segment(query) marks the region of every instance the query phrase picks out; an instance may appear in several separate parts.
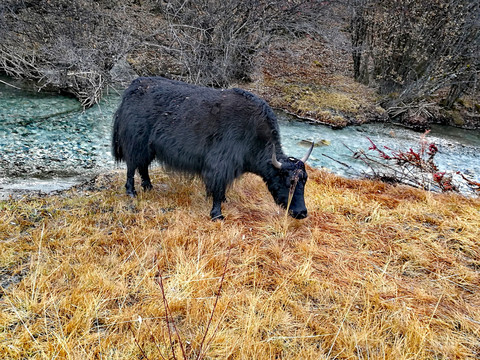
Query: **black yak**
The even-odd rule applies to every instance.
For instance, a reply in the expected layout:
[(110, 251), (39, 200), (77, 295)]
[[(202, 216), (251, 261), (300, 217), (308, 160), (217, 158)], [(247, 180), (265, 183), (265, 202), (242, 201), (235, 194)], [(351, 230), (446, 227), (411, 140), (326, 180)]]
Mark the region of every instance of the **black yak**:
[(144, 77), (134, 80), (124, 93), (121, 103), (115, 114), (112, 141), (113, 155), (116, 161), (125, 161), (127, 166), (126, 194), (136, 196), (134, 185), (134, 175), (137, 168), (145, 191), (153, 188), (148, 173), (149, 164), (155, 159), (167, 168), (201, 176), (206, 186), (207, 194), (213, 198), (213, 206), (210, 214), (212, 219), (222, 219), (221, 205), (225, 200), (226, 189), (236, 178), (246, 172), (254, 173), (262, 177), (277, 204), (289, 209), (289, 213), (293, 218), (302, 219), (308, 215), (304, 200), (304, 188), (307, 178), (304, 164), (312, 151), (313, 145), (302, 160), (288, 157), (283, 153), (280, 141), (279, 129), (275, 115), (266, 102), (246, 91), (239, 89), (222, 90), (193, 85), (160, 77)]

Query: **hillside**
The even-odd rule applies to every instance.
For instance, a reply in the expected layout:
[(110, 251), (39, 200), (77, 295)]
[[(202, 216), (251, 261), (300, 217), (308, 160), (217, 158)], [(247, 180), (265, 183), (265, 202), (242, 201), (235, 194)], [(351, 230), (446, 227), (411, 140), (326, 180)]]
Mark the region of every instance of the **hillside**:
[[(306, 191), (306, 202), (310, 215), (304, 222), (288, 218), (274, 203), (259, 177), (249, 175), (236, 182), (227, 195), (229, 200), (224, 207), (225, 222), (210, 222), (208, 214), (210, 203), (204, 196), (203, 185), (199, 180), (173, 178), (158, 169), (153, 174), (154, 191), (142, 194), (134, 201), (123, 195), (124, 172), (111, 173), (60, 195), (0, 202), (0, 330), (0, 350), (4, 359), (51, 358), (93, 359), (172, 358), (172, 347), (180, 360), (183, 350), (187, 358), (230, 359), (381, 359), (473, 359), (479, 357), (480, 307), (480, 243), (480, 200), (447, 194), (437, 195), (408, 187), (388, 185), (376, 182), (347, 180), (321, 171), (310, 169)], [(165, 317), (165, 302), (169, 308), (168, 326)]]
[[(339, 24), (335, 23), (335, 27), (325, 30), (326, 34), (336, 33), (336, 40), (326, 38), (318, 39), (307, 37), (293, 41), (285, 39), (272, 45), (258, 56), (258, 68), (254, 75), (252, 83), (240, 85), (265, 98), (271, 106), (278, 108), (297, 116), (300, 120), (315, 123), (328, 125), (334, 128), (340, 128), (351, 125), (360, 125), (367, 122), (376, 121), (387, 121), (388, 117), (384, 109), (377, 105), (378, 96), (373, 89), (354, 81), (351, 69), (351, 55), (348, 49), (348, 35), (337, 28)], [(343, 43), (344, 49), (340, 46), (339, 41)]]

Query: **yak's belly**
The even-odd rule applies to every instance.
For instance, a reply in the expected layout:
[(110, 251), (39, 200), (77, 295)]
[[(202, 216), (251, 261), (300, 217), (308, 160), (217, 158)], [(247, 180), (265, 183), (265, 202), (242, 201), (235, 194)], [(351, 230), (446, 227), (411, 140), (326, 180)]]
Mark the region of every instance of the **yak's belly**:
[(204, 164), (204, 156), (199, 148), (189, 145), (185, 145), (180, 142), (172, 141), (172, 139), (163, 139), (159, 138), (151, 142), (151, 147), (154, 153), (155, 159), (170, 169), (190, 173), (201, 174)]

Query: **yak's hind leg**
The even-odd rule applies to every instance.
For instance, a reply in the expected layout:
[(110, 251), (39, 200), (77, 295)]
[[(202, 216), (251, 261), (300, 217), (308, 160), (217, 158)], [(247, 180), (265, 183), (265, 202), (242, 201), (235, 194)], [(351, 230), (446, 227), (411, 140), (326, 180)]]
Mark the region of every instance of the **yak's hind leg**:
[(127, 164), (127, 178), (125, 186), (126, 190), (126, 194), (130, 196), (131, 197), (136, 197), (137, 194), (135, 189), (134, 182), (134, 177), (136, 168), (135, 166), (131, 164)]
[(151, 182), (148, 171), (148, 165), (146, 166), (140, 166), (138, 169), (139, 173), (141, 177), (142, 181), (141, 185), (144, 190), (144, 191), (151, 190), (153, 187), (151, 183)]
[[(137, 193), (135, 189), (134, 180), (135, 170), (136, 170), (135, 166), (127, 164), (127, 180), (125, 186), (127, 195), (132, 197), (136, 197)], [(142, 180), (141, 186), (145, 191), (150, 190), (153, 188), (148, 172), (148, 166), (139, 166), (138, 170)]]

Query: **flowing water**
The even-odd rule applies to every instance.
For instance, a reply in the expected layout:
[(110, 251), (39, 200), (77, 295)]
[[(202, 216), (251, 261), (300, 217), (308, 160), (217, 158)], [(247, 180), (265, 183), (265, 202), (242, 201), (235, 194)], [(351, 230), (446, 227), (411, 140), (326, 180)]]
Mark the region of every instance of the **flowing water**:
[[(285, 148), (292, 149), (292, 156), (300, 156), (304, 150), (295, 148), (295, 144), (302, 144), (303, 139), (316, 141), (319, 145), (314, 151), (309, 163), (316, 167), (324, 167), (335, 173), (347, 176), (353, 176), (368, 169), (362, 162), (352, 158), (353, 152), (360, 149), (367, 150), (371, 145), (370, 139), (380, 148), (387, 146), (392, 149), (408, 151), (411, 147), (414, 151), (420, 150), (420, 142), (423, 134), (394, 124), (376, 123), (350, 127), (339, 130), (334, 130), (327, 126), (310, 125), (300, 122), (282, 120), (281, 124), (283, 141)], [(433, 125), (426, 137), (427, 142), (436, 144), (439, 150), (435, 157), (435, 162), (440, 170), (461, 171), (466, 175), (478, 178), (480, 174), (480, 131), (467, 130), (437, 125)], [(353, 170), (338, 162), (345, 163), (353, 168)]]
[[(0, 81), (0, 199), (19, 191), (35, 191), (48, 192), (65, 189), (88, 179), (101, 172), (116, 168), (111, 155), (110, 146), (110, 136), (113, 114), (118, 105), (120, 98), (118, 94), (107, 95), (100, 104), (84, 111), (76, 99), (62, 96), (24, 91), (13, 88)], [(366, 149), (370, 146), (369, 138), (377, 144), (399, 149), (418, 148), (421, 134), (389, 124), (370, 124), (333, 131), (330, 127), (309, 124), (297, 121), (282, 113), (278, 113), (284, 149), (289, 156), (301, 157), (307, 149), (302, 140), (314, 140), (320, 145), (315, 148), (308, 163), (315, 167), (324, 167), (344, 176), (353, 176), (364, 170), (362, 163), (353, 159), (352, 153), (345, 145), (353, 150)], [(459, 170), (479, 181), (480, 163), (478, 152), (480, 145), (480, 132), (463, 130), (449, 127), (434, 126), (427, 138), (438, 146), (439, 154), (435, 157), (440, 169)], [(358, 170), (353, 171), (340, 163), (346, 163)]]

